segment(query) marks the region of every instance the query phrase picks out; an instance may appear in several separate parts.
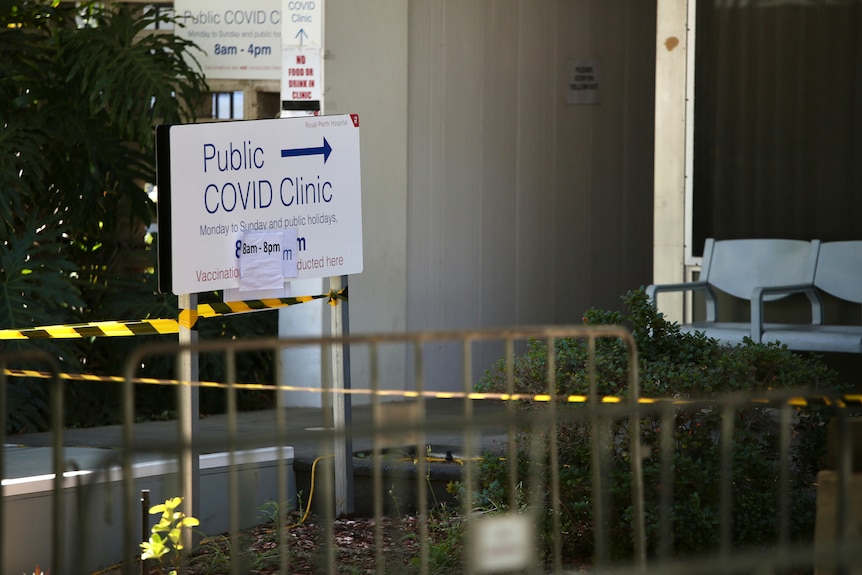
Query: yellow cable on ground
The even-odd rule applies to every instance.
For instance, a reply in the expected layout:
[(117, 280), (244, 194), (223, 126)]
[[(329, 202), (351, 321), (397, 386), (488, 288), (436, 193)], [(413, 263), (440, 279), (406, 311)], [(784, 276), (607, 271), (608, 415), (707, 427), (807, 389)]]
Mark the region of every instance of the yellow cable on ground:
[(306, 505), (306, 509), (303, 516), (296, 524), (286, 527), (286, 529), (293, 529), (303, 524), (309, 515), (312, 504), (314, 491), (316, 468), (317, 464), (322, 460), (331, 457), (335, 458), (335, 454), (330, 454), (328, 455), (320, 456), (315, 459), (312, 464), (311, 473), (309, 497)]
[[(424, 462), (431, 463), (456, 463), (463, 466), (465, 461), (463, 458), (454, 458), (449, 459), (442, 457), (426, 457)], [(411, 462), (415, 465), (419, 464), (419, 458), (402, 458), (397, 460), (403, 462)], [(479, 457), (474, 457), (469, 459), (472, 461), (480, 461), (483, 459)]]

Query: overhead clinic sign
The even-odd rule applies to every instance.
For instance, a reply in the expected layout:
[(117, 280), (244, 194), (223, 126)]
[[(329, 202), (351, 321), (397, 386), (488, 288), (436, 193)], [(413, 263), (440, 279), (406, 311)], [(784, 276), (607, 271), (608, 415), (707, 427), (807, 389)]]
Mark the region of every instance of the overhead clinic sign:
[(283, 57), (282, 62), (282, 101), (295, 102), (319, 102), (322, 98), (322, 43), (323, 29), (322, 0), (282, 0), (282, 25), (281, 32)]
[(315, 92), (315, 86), (308, 86), (308, 80), (313, 79), (319, 88), (323, 26), (323, 0), (249, 0), (239, 3), (234, 0), (175, 0), (174, 8), (180, 24), (174, 31), (177, 36), (193, 42), (203, 50), (195, 55), (202, 71), (208, 79), (221, 79), (292, 80), (298, 88), (312, 88), (303, 90), (290, 90), (297, 93), (294, 100), (315, 99), (320, 97), (307, 96), (306, 92)]
[(202, 71), (208, 79), (242, 79), (281, 80), (282, 56), (281, 38), (282, 24), (282, 0), (246, 0), (239, 2), (232, 0), (175, 0), (174, 8), (180, 24), (174, 31), (175, 35), (195, 43), (204, 52), (195, 54)]
[(361, 273), (363, 269), (358, 115), (344, 115), (163, 126), (157, 128), (157, 166), (159, 237), (159, 290), (181, 294), (227, 289), (252, 290), (271, 289), (290, 281)]

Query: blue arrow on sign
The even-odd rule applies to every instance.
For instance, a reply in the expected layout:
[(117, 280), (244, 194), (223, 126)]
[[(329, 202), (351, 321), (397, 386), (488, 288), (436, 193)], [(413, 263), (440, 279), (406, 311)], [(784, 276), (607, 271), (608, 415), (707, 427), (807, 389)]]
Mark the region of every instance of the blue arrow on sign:
[(314, 148), (307, 148), (285, 149), (281, 149), (281, 157), (293, 157), (317, 155), (323, 155), (325, 165), (332, 150), (332, 149), (325, 137), (323, 138), (323, 146)]
[(308, 38), (308, 34), (301, 28), (295, 36), (295, 38), (299, 38), (299, 43), (301, 47), (303, 44), (303, 39)]

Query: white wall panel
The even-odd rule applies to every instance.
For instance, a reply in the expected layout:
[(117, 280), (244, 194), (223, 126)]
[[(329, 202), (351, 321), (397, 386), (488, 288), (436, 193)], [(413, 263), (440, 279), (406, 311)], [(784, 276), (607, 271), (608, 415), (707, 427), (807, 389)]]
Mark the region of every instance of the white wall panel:
[[(619, 307), (621, 294), (651, 280), (652, 141), (655, 4), (639, 0), (414, 0), (410, 5), (408, 209), (407, 214), (408, 268), (407, 325), (410, 330), (578, 322), (584, 310), (592, 306)], [(601, 102), (595, 105), (566, 105), (566, 63), (573, 58), (600, 61), (602, 73)], [(429, 385), (452, 389), (462, 385), (454, 350), (440, 348), (428, 367)], [(488, 361), (500, 352), (489, 350)]]
[(475, 119), (481, 127), (481, 151), (482, 155), (480, 191), (481, 205), (486, 207), (480, 215), (482, 233), (479, 246), (480, 254), (476, 269), (478, 304), (482, 326), (509, 326), (517, 323), (516, 275), (513, 260), (517, 245), (515, 200), (517, 188), (517, 130), (518, 92), (512, 88), (517, 69), (519, 14), (514, 1), (490, 1), (484, 3), (484, 12), (481, 49), (484, 59), (498, 60), (502, 65), (483, 65), (481, 71), (481, 90), (485, 97), (480, 116)]
[[(385, 333), (402, 331), (406, 328), (407, 208), (407, 136), (408, 4), (402, 0), (325, 0), (324, 113), (356, 113), (360, 114), (364, 272), (349, 279), (351, 333)], [(403, 388), (405, 376), (404, 356), (399, 350), (386, 350), (379, 372), (386, 377), (378, 383), (384, 388)], [(356, 352), (352, 358), (353, 387), (368, 389), (368, 354)]]

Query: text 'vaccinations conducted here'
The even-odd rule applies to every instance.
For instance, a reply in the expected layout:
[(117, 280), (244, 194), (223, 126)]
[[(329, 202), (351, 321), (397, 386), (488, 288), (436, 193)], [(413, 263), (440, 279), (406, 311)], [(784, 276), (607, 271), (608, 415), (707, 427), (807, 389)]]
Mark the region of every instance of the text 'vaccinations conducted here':
[(272, 288), (277, 282), (355, 274), (363, 271), (362, 244), (359, 131), (358, 115), (341, 115), (169, 126), (158, 138), (169, 147), (169, 181), (163, 181), (165, 170), (159, 169), (159, 217), (169, 209), (170, 233), (170, 248), (170, 290), (176, 294), (235, 288), (247, 290)]

